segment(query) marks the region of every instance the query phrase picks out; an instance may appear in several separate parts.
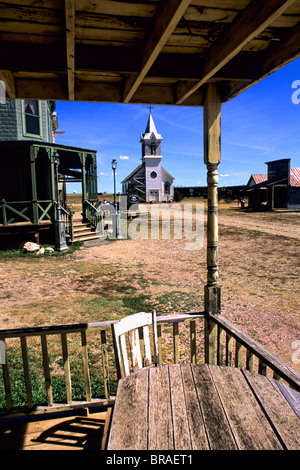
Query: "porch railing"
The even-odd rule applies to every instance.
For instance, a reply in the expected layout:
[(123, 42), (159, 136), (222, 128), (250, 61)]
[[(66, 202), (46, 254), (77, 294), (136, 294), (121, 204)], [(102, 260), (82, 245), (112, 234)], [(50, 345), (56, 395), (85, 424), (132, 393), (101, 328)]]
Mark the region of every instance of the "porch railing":
[(62, 218), (64, 222), (65, 226), (65, 230), (66, 234), (71, 238), (69, 240), (72, 242), (74, 239), (74, 229), (73, 216), (73, 212), (68, 210), (62, 206), (61, 207), (61, 212)]
[[(116, 320), (90, 323), (0, 331), (1, 352), (6, 351), (5, 361), (1, 355), (2, 369), (0, 376), (1, 418), (29, 414), (38, 414), (77, 408), (108, 404), (114, 401), (117, 385), (117, 378), (111, 329)], [(207, 317), (204, 313), (161, 316), (157, 318), (160, 365), (180, 362), (201, 363), (206, 362), (255, 370), (254, 358), (258, 360), (257, 373), (266, 374), (269, 368), (277, 380), (281, 380), (300, 392), (300, 375), (286, 364), (267, 350), (220, 315)], [(23, 386), (22, 402), (15, 397)], [(80, 392), (74, 390), (77, 386), (80, 377)], [(245, 353), (244, 361), (242, 357), (243, 349)]]
[(98, 208), (94, 205), (92, 201), (86, 200), (84, 202), (84, 217), (92, 226), (96, 228), (98, 224), (102, 219), (99, 214)]
[(29, 222), (36, 225), (40, 224), (44, 220), (52, 221), (53, 217), (53, 213), (54, 201), (50, 200), (24, 201), (14, 201), (8, 202), (4, 199), (0, 201), (1, 210), (0, 208), (0, 225), (6, 226), (13, 223), (24, 222)]

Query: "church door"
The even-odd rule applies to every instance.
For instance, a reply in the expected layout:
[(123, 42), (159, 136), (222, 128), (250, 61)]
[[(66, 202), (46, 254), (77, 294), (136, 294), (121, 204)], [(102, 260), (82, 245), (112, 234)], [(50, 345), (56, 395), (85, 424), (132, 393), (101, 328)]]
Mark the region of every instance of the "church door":
[(149, 199), (150, 203), (151, 202), (159, 201), (159, 191), (157, 190), (150, 190)]

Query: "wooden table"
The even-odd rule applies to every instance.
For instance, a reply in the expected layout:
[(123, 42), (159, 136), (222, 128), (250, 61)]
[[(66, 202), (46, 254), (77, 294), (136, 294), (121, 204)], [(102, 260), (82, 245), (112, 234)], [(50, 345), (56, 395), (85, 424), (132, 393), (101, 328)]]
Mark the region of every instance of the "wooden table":
[(108, 446), (108, 450), (230, 450), (235, 449), (252, 450), (300, 449), (300, 419), (283, 395), (274, 380), (255, 373), (223, 366), (177, 364), (140, 371), (119, 381)]

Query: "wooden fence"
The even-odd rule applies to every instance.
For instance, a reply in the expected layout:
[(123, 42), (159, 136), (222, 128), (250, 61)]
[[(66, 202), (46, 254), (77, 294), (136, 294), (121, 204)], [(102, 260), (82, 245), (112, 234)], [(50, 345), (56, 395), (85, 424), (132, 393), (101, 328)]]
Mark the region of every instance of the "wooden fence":
[[(113, 403), (117, 384), (117, 378), (111, 333), (111, 325), (119, 320), (102, 322), (0, 331), (0, 340), (6, 351), (6, 361), (2, 359), (2, 379), (0, 375), (0, 392), (5, 395), (0, 413), (0, 417), (16, 416), (26, 414), (38, 414), (77, 408), (104, 405)], [(203, 313), (161, 316), (157, 317), (158, 341), (160, 365), (183, 362), (197, 363), (205, 362), (254, 370), (255, 361), (258, 368), (257, 372), (265, 375), (270, 370), (276, 379), (284, 381), (300, 392), (300, 375), (286, 364), (236, 327), (221, 315), (207, 316)], [(35, 398), (32, 376), (37, 371), (39, 362), (37, 350), (40, 355), (42, 380), (44, 384), (45, 404), (40, 402)], [(54, 401), (55, 376), (59, 377), (65, 399), (63, 403)], [(78, 375), (82, 376), (82, 396), (78, 398), (73, 393), (73, 384)], [(21, 386), (24, 386), (26, 403), (16, 406), (14, 402), (16, 393)], [(101, 392), (94, 393), (91, 374), (101, 381)], [(15, 366), (23, 370), (16, 380), (10, 380), (15, 373)], [(75, 378), (71, 365), (76, 355)], [(33, 340), (35, 344), (28, 344)]]

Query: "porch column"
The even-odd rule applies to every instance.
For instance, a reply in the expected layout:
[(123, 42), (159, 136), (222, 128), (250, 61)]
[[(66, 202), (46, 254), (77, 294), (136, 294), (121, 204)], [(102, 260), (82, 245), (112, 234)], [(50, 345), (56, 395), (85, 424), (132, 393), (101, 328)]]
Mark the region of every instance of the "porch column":
[(87, 220), (86, 219), (86, 206), (85, 202), (87, 194), (86, 189), (86, 167), (85, 169), (86, 163), (86, 156), (88, 156), (84, 153), (83, 153), (79, 155), (80, 157), (81, 162), (82, 166), (82, 211), (83, 221)]
[(214, 322), (210, 320), (210, 315), (220, 314), (221, 304), (221, 289), (219, 285), (218, 272), (218, 165), (221, 159), (221, 102), (217, 84), (210, 82), (207, 86), (204, 107), (204, 160), (207, 167), (208, 202), (207, 223), (207, 283), (204, 289), (204, 305), (205, 311), (208, 316), (206, 322), (206, 363), (217, 364), (217, 326)]
[(32, 214), (33, 218), (32, 220), (33, 224), (38, 225), (38, 219), (39, 219), (38, 215), (37, 194), (36, 173), (36, 158), (38, 149), (34, 146), (30, 146), (30, 153), (31, 175), (32, 197)]

